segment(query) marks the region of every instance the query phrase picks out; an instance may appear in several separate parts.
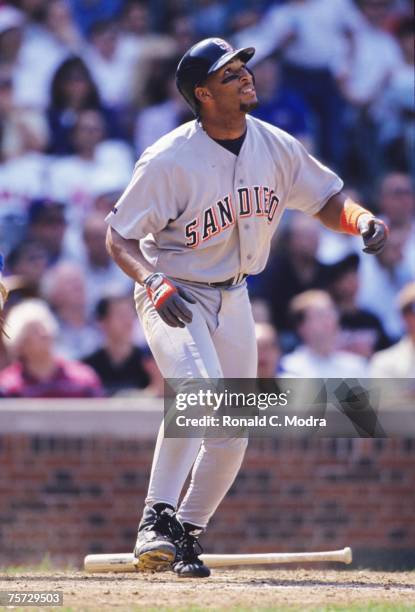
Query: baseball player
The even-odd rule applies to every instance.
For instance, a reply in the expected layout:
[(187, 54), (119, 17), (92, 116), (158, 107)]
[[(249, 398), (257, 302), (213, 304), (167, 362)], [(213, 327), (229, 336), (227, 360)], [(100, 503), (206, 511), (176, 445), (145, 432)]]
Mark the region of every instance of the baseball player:
[[(285, 209), (297, 209), (314, 216), (334, 231), (362, 235), (365, 253), (377, 253), (383, 248), (388, 231), (383, 222), (345, 196), (341, 179), (315, 159), (290, 135), (247, 114), (257, 105), (254, 77), (247, 64), (256, 51), (252, 47), (235, 50), (223, 39), (211, 38), (199, 42), (186, 52), (178, 65), (176, 79), (178, 88), (196, 116), (194, 120), (179, 127), (145, 150), (135, 167), (131, 181), (108, 217), (107, 248), (121, 269), (136, 282), (135, 297), (137, 310), (149, 345), (164, 377), (178, 379), (201, 378), (255, 378), (257, 373), (257, 354), (254, 324), (247, 292), (246, 276), (260, 273), (266, 265), (271, 240)], [(146, 500), (134, 553), (141, 569), (173, 569), (179, 576), (204, 577), (211, 573), (199, 558), (200, 550), (197, 539), (235, 479), (246, 449), (247, 439), (164, 439), (162, 426), (157, 441)], [(191, 483), (178, 508), (179, 496), (191, 469)]]

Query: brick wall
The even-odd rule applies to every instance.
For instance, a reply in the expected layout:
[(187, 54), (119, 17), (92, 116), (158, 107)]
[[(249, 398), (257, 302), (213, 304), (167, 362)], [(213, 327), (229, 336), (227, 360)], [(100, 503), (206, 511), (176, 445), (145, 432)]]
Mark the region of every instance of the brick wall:
[[(137, 522), (145, 494), (159, 412), (126, 410), (125, 404), (108, 404), (103, 411), (98, 403), (92, 411), (91, 404), (68, 408), (68, 404), (44, 403), (32, 406), (2, 402), (0, 413), (0, 565), (38, 562), (47, 554), (60, 565), (68, 563), (81, 564), (84, 555), (93, 552), (128, 552), (134, 543)], [(315, 550), (352, 546), (358, 564), (376, 567), (415, 567), (415, 522), (412, 517), (415, 506), (415, 439), (362, 440), (299, 439), (293, 440), (257, 439), (250, 442), (243, 468), (212, 522), (203, 544), (209, 552), (253, 552)]]

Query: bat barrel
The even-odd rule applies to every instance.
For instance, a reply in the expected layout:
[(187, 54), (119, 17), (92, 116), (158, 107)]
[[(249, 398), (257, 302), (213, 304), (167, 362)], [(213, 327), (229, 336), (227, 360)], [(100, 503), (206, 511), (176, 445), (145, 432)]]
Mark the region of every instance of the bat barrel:
[(351, 548), (347, 547), (343, 549), (333, 551), (311, 552), (287, 553), (271, 553), (249, 554), (229, 554), (213, 555), (209, 554), (201, 555), (201, 559), (210, 567), (215, 567), (245, 565), (257, 565), (312, 562), (339, 562), (348, 564), (352, 562), (352, 553)]

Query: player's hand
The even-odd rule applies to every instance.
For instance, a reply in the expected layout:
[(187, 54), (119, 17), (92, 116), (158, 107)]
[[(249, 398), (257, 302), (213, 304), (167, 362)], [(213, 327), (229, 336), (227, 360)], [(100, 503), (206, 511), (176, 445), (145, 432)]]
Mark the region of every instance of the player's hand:
[(171, 327), (183, 327), (192, 321), (192, 313), (183, 300), (195, 305), (196, 301), (187, 291), (180, 287), (176, 287), (170, 279), (163, 274), (159, 273), (154, 273), (145, 279), (144, 284), (146, 288), (147, 294), (163, 321)]
[(368, 215), (362, 215), (358, 221), (358, 228), (361, 236), (362, 236), (365, 247), (362, 251), (369, 254), (377, 254), (382, 251), (388, 238), (389, 230), (386, 224), (382, 220), (375, 217), (371, 217)]

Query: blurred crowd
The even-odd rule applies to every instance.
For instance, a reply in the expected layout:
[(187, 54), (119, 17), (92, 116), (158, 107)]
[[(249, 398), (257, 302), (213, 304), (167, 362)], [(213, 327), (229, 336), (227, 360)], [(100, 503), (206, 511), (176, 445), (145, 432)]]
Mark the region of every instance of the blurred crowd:
[(274, 239), (270, 261), (263, 274), (247, 279), (257, 323), (260, 377), (282, 374), (309, 377), (378, 376), (415, 377), (415, 159), (414, 22), (410, 0), (18, 0), (0, 3), (0, 251), (5, 259), (4, 278), (9, 290), (5, 329), (0, 345), (0, 394), (7, 397), (80, 397), (128, 394), (162, 396), (163, 383), (134, 312), (132, 283), (116, 266), (105, 251), (105, 218), (129, 180), (136, 160), (153, 141), (193, 116), (175, 87), (175, 71), (179, 58), (196, 41), (207, 36), (225, 37), (236, 46), (255, 46), (257, 51), (252, 61), (260, 105), (252, 114), (293, 134), (313, 154), (340, 174), (351, 197), (383, 218), (391, 228), (387, 248), (377, 256), (363, 255), (359, 238), (326, 231), (314, 219), (288, 212)]

